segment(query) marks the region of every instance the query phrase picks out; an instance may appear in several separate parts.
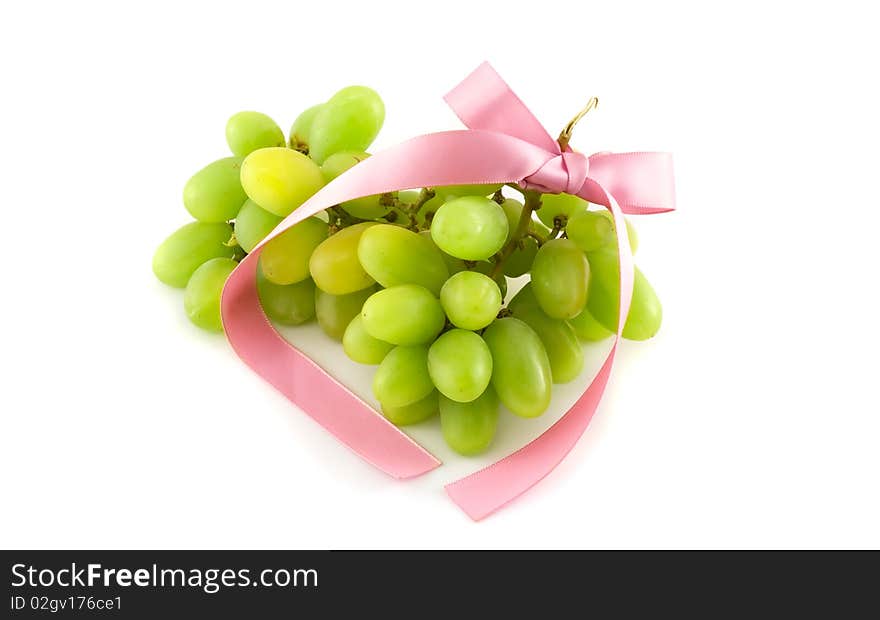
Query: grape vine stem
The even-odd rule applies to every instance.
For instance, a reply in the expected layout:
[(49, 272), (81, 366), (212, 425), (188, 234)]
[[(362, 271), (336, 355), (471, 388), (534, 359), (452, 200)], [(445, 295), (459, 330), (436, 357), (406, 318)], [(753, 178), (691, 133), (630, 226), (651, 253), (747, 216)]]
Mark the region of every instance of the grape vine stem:
[(560, 232), (564, 230), (567, 223), (567, 217), (563, 215), (557, 215), (554, 219), (554, 225), (551, 231), (548, 236), (548, 240), (556, 239), (559, 236)]
[(496, 278), (502, 271), (504, 262), (513, 252), (516, 248), (519, 240), (528, 234), (528, 229), (531, 219), (532, 212), (541, 207), (542, 202), (540, 193), (532, 190), (527, 190), (523, 192), (524, 198), (524, 203), (516, 229), (510, 239), (500, 251), (494, 267), (490, 275), (491, 278)]
[(327, 209), (326, 210), (330, 219), (330, 234), (334, 234), (343, 228), (365, 221), (359, 218), (354, 217), (347, 212), (338, 205), (336, 205)]
[(538, 233), (534, 231), (529, 231), (526, 236), (533, 238), (537, 243), (538, 247), (542, 246), (545, 243), (550, 239), (546, 238)]

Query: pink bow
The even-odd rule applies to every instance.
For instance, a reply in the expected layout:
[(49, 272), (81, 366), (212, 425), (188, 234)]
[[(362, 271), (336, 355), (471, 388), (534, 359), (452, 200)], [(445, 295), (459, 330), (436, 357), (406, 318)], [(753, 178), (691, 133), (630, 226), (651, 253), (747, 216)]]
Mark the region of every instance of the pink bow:
[(360, 456), (396, 478), (414, 477), (437, 467), (441, 463), (280, 336), (268, 320), (259, 303), (255, 283), (257, 260), (265, 243), (292, 226), (326, 208), (354, 198), (408, 188), (491, 183), (516, 183), (546, 192), (575, 194), (610, 209), (616, 224), (621, 279), (619, 326), (613, 347), (596, 377), (571, 409), (543, 434), (508, 457), (445, 487), (451, 498), (475, 520), (482, 519), (530, 488), (556, 467), (578, 440), (591, 420), (607, 382), (632, 297), (633, 263), (625, 233), (624, 213), (643, 214), (663, 212), (675, 208), (671, 156), (661, 153), (599, 153), (589, 157), (561, 148), (488, 63), (483, 63), (445, 98), (469, 130), (422, 135), (373, 156), (331, 182), (284, 220), (239, 265), (225, 285), (222, 301), (222, 317), (228, 340), (241, 359)]

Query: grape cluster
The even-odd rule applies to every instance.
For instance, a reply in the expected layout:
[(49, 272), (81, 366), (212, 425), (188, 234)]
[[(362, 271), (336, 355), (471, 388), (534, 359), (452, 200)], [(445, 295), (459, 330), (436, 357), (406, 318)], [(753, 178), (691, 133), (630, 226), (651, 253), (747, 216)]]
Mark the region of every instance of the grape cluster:
[[(266, 316), (278, 324), (299, 325), (315, 319), (329, 337), (341, 341), (346, 355), (357, 363), (377, 365), (372, 388), (384, 414), (395, 425), (415, 424), (439, 413), (443, 437), (452, 448), (465, 456), (485, 451), (495, 435), (501, 404), (520, 417), (539, 417), (550, 404), (552, 384), (572, 381), (584, 365), (583, 341), (603, 341), (617, 328), (619, 281), (614, 223), (609, 213), (571, 195), (545, 195), (495, 184), (408, 189), (355, 199), (335, 206), (288, 229), (265, 245), (257, 265), (257, 289)], [(217, 160), (196, 173), (184, 186), (184, 205), (195, 220), (176, 231), (159, 246), (153, 258), (154, 273), (164, 283), (185, 289), (184, 308), (194, 324), (208, 330), (221, 331), (220, 298), (224, 283), (238, 262), (287, 216), (327, 183), (370, 156), (366, 151), (384, 124), (384, 104), (372, 89), (352, 85), (299, 115), (286, 138), (272, 118), (256, 112), (242, 112), (230, 117), (225, 134), (233, 156)], [(640, 271), (636, 269), (632, 305), (622, 335), (635, 341), (650, 338), (659, 330), (663, 311), (655, 292)], [(529, 274), (529, 282), (505, 305), (508, 279)], [(627, 221), (628, 240), (634, 253), (638, 243), (635, 231)]]

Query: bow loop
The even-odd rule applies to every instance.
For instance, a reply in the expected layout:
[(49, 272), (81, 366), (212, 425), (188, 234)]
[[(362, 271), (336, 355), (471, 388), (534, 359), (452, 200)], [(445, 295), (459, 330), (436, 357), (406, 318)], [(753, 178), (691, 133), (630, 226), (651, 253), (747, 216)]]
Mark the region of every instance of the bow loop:
[(522, 180), (521, 186), (526, 189), (531, 189), (546, 193), (565, 193), (576, 195), (581, 191), (588, 176), (589, 168), (589, 160), (582, 153), (569, 151), (551, 158), (534, 173)]
[(613, 196), (624, 213), (641, 214), (659, 213), (674, 210), (675, 196), (671, 156), (667, 153), (596, 153), (588, 158), (568, 148), (563, 150), (532, 113), (488, 63), (483, 63), (444, 98), (468, 129), (502, 134), (523, 141), (543, 152), (543, 162), (518, 181), (521, 187), (547, 193), (565, 193), (576, 195), (594, 204), (609, 206), (608, 193)]

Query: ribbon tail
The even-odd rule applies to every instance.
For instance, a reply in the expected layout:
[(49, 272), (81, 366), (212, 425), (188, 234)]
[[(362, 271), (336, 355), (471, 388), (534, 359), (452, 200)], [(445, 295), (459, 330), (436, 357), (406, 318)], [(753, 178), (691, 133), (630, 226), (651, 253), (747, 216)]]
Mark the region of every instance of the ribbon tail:
[(598, 153), (589, 157), (589, 174), (579, 195), (590, 202), (608, 207), (607, 195), (613, 195), (625, 214), (650, 214), (674, 211), (676, 203), (672, 154), (663, 152), (633, 152), (631, 153)]
[(258, 255), (250, 256), (236, 268), (237, 278), (231, 278), (223, 292), (223, 320), (227, 337), (239, 357), (279, 391), (360, 456), (387, 474), (400, 479), (418, 476), (439, 466), (441, 462), (338, 382), (313, 361), (285, 340), (274, 328), (265, 315), (258, 298), (255, 282)]
[(613, 346), (597, 375), (577, 402), (552, 426), (540, 436), (516, 452), (473, 474), (446, 486), (446, 491), (454, 502), (473, 519), (478, 521), (490, 515), (531, 488), (554, 470), (576, 444), (591, 421), (607, 385), (631, 301), (634, 272), (634, 267), (626, 233), (623, 211), (611, 194), (602, 188), (604, 201), (608, 204), (614, 218), (618, 245), (620, 283), (618, 327)]

